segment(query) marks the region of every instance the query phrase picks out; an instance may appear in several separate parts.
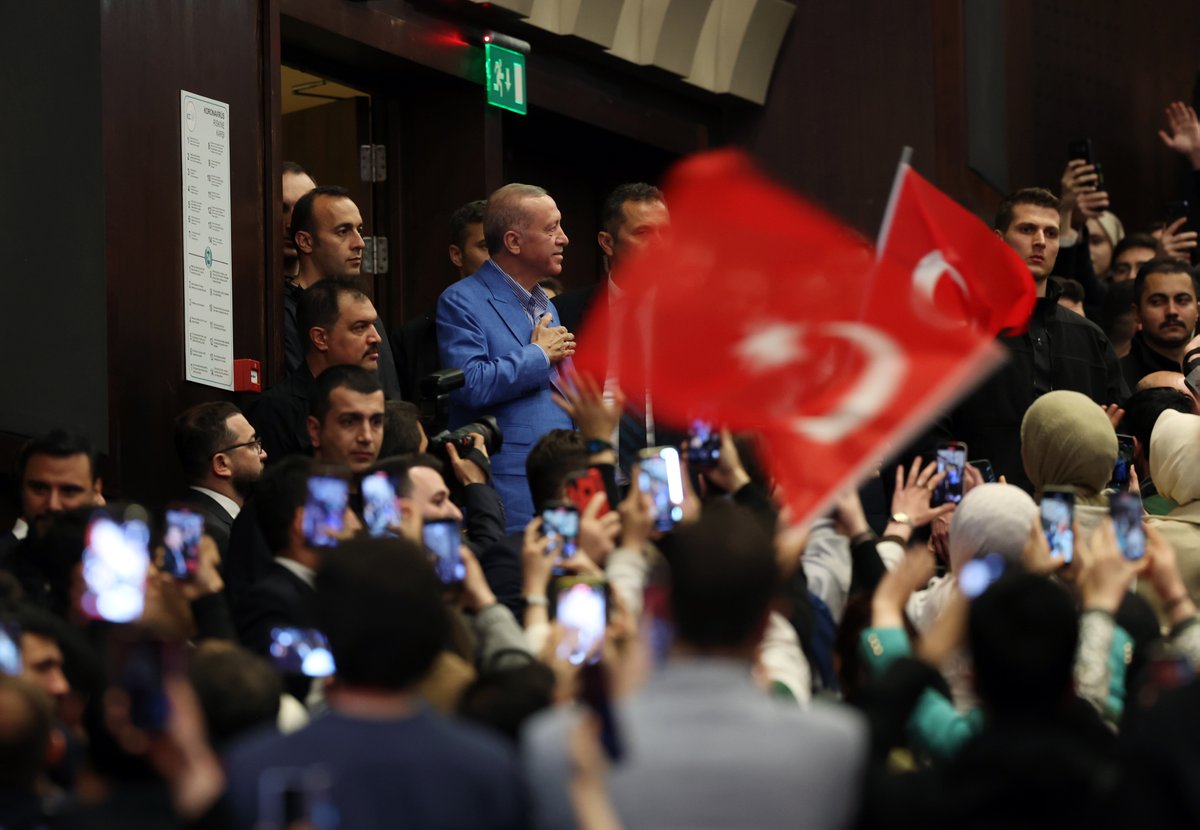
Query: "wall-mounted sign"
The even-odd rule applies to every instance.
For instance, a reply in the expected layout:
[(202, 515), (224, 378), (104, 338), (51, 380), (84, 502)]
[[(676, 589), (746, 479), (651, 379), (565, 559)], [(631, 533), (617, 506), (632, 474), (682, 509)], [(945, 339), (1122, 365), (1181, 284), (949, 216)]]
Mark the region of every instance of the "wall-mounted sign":
[(230, 181), (229, 142), (229, 108), (227, 104), (181, 90), (181, 185), (183, 249), (184, 380), (231, 390), (234, 388)]
[(522, 53), (487, 42), (485, 46), (487, 103), (491, 105), (523, 115), (527, 113), (527, 102), (525, 82), (525, 57)]

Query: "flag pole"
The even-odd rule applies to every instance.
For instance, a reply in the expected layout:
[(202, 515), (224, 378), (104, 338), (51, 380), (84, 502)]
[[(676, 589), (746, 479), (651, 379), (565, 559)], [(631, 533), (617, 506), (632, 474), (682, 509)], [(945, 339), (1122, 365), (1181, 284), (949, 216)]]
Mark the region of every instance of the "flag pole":
[[(913, 152), (913, 147), (905, 145), (902, 149), (901, 156), (898, 164), (876, 244), (876, 262), (880, 261), (889, 235), (905, 172), (909, 167)], [(865, 288), (858, 317), (859, 321), (864, 320), (868, 309), (867, 305), (878, 269), (872, 271)]]
[(902, 149), (901, 155), (894, 178), (893, 185), (881, 224), (876, 246), (877, 259), (881, 257), (886, 245), (890, 232), (897, 201), (898, 201), (903, 176), (906, 169), (910, 164), (913, 152), (913, 147), (905, 145)]

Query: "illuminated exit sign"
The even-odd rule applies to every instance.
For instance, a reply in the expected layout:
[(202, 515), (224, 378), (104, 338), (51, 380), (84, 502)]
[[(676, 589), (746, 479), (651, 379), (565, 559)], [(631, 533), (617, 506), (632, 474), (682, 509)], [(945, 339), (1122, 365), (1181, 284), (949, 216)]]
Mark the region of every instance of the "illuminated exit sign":
[(525, 57), (522, 53), (487, 42), (485, 48), (487, 104), (523, 115), (527, 113), (527, 101), (525, 81)]

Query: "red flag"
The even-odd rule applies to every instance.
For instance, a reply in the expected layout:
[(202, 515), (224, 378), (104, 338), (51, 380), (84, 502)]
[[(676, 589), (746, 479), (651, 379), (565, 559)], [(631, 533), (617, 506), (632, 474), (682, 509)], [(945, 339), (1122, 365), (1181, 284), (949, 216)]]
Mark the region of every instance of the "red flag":
[(599, 378), (614, 373), (627, 395), (650, 389), (657, 421), (680, 426), (700, 417), (732, 428), (759, 430), (767, 440), (767, 459), (798, 521), (822, 509), (836, 491), (854, 481), (988, 373), (999, 355), (990, 338), (972, 326), (927, 320), (933, 315), (910, 270), (901, 270), (889, 259), (875, 261), (871, 247), (846, 227), (759, 175), (742, 153), (726, 149), (686, 159), (670, 175), (665, 192), (673, 220), (670, 235), (625, 266), (618, 277), (622, 298), (584, 323), (576, 367)]
[(902, 163), (881, 232), (880, 258), (889, 260), (912, 277), (915, 290), (924, 291), (931, 301), (923, 312), (935, 326), (968, 319), (993, 336), (1005, 329), (1024, 331), (1036, 300), (1036, 291), (1028, 265), (984, 223), (917, 174), (911, 167)]

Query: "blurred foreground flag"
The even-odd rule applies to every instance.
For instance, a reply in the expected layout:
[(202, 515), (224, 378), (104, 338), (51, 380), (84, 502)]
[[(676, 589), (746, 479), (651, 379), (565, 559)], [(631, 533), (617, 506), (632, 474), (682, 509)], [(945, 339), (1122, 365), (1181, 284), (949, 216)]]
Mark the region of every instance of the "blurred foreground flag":
[(762, 433), (766, 460), (798, 522), (824, 508), (837, 490), (854, 482), (983, 378), (1000, 358), (988, 332), (931, 305), (931, 293), (919, 286), (914, 268), (903, 269), (888, 257), (877, 261), (872, 247), (839, 222), (764, 178), (740, 151), (722, 150), (691, 157), (672, 170), (665, 191), (672, 219), (670, 234), (633, 260), (616, 277), (622, 295), (588, 319), (581, 330), (575, 366), (597, 378), (616, 377), (631, 400), (650, 390), (656, 420), (680, 427), (697, 418)]
[(1024, 331), (1036, 300), (1036, 291), (1029, 269), (1017, 253), (993, 232), (987, 225), (921, 177), (909, 165), (902, 162), (880, 234), (879, 256), (911, 276), (913, 291), (922, 293), (927, 301), (916, 306), (917, 313), (934, 325), (968, 321), (992, 336), (1005, 329)]

